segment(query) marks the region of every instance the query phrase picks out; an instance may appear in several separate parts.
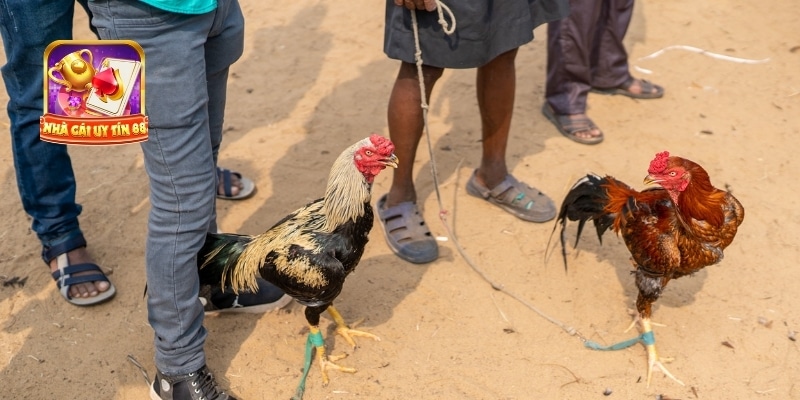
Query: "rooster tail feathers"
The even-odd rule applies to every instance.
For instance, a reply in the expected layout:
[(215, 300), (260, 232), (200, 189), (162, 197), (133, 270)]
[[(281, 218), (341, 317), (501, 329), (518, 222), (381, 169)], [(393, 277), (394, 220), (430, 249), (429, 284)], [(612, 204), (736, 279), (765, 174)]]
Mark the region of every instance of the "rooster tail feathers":
[(200, 281), (201, 285), (220, 285), (224, 287), (231, 284), (233, 275), (240, 257), (247, 245), (252, 240), (252, 236), (232, 234), (218, 234), (208, 233), (205, 242), (198, 255), (198, 261)]
[(567, 268), (566, 253), (566, 220), (579, 221), (574, 248), (578, 245), (581, 234), (587, 221), (592, 220), (596, 230), (598, 238), (602, 244), (602, 234), (612, 226), (615, 216), (606, 212), (605, 208), (608, 201), (608, 197), (604, 186), (610, 178), (604, 178), (594, 174), (588, 174), (576, 182), (569, 191), (562, 203), (556, 222), (561, 225), (560, 237), (565, 268)]

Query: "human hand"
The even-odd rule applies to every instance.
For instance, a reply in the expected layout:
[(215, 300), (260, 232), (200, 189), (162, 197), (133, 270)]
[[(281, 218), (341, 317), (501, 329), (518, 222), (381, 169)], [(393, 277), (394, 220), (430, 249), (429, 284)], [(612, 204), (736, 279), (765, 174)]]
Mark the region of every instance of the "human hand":
[(435, 0), (394, 0), (394, 3), (398, 6), (404, 6), (410, 10), (414, 10), (418, 9), (421, 10), (432, 11), (436, 10), (437, 6)]

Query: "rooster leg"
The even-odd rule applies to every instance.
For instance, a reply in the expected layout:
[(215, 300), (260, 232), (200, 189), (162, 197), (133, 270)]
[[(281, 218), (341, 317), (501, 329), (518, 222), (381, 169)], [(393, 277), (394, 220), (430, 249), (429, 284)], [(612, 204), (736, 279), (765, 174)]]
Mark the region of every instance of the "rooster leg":
[(316, 350), (317, 359), (320, 366), (324, 386), (329, 383), (328, 370), (332, 369), (344, 372), (353, 373), (357, 371), (353, 368), (341, 367), (333, 362), (348, 356), (346, 354), (335, 356), (328, 356), (326, 350), (323, 337), (320, 331), (319, 326), (320, 315), (327, 307), (324, 305), (320, 306), (307, 306), (305, 310), (305, 315), (310, 328), (309, 339)]
[(667, 376), (679, 383), (680, 385), (684, 386), (684, 383), (678, 379), (667, 370), (661, 361), (668, 362), (672, 359), (660, 358), (655, 347), (655, 341), (650, 320), (649, 318), (641, 318), (641, 321), (643, 332), (642, 336), (647, 350), (648, 358), (647, 387), (649, 387), (653, 371), (656, 367)]
[[(628, 332), (638, 324), (636, 323), (640, 323), (642, 319), (638, 311), (632, 309), (628, 309), (628, 314), (632, 316), (633, 318), (631, 324), (622, 332), (626, 333)], [(667, 325), (650, 321), (651, 326), (666, 327)]]
[(631, 323), (624, 331), (624, 334), (628, 332), (639, 323), (642, 321), (640, 315), (637, 311), (629, 309), (628, 313), (632, 315), (633, 319)]
[(328, 312), (333, 319), (337, 326), (336, 333), (340, 335), (354, 348), (356, 348), (356, 344), (353, 336), (372, 338), (373, 340), (380, 341), (379, 337), (373, 334), (366, 332), (352, 329), (348, 326), (339, 312), (331, 304), (327, 309)]
[(318, 326), (310, 326), (310, 331), (309, 336), (319, 338), (318, 342), (311, 341), (313, 342), (316, 349), (317, 358), (320, 366), (324, 386), (328, 386), (329, 380), (327, 370), (332, 369), (349, 373), (355, 373), (357, 369), (339, 366), (333, 362), (348, 356), (346, 354), (335, 356), (329, 356), (327, 355), (325, 346)]

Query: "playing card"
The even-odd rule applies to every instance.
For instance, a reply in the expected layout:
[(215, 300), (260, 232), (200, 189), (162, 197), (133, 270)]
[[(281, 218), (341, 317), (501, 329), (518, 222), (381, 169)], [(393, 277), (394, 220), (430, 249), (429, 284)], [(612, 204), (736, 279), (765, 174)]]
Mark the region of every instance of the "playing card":
[(124, 113), (140, 70), (140, 61), (112, 58), (104, 58), (93, 82), (93, 87), (86, 101), (86, 109), (105, 116), (120, 116)]

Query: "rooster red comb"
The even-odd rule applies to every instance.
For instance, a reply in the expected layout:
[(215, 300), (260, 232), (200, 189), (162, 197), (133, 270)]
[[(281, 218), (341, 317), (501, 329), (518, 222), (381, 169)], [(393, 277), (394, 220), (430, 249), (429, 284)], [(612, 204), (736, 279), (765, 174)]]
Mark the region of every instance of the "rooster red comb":
[(662, 172), (666, 169), (669, 157), (669, 151), (662, 151), (664, 152), (657, 153), (654, 159), (650, 163), (648, 173), (653, 174), (657, 174)]
[(371, 134), (370, 139), (371, 143), (376, 147), (376, 151), (382, 155), (388, 156), (394, 153), (394, 144), (389, 139), (377, 134)]

